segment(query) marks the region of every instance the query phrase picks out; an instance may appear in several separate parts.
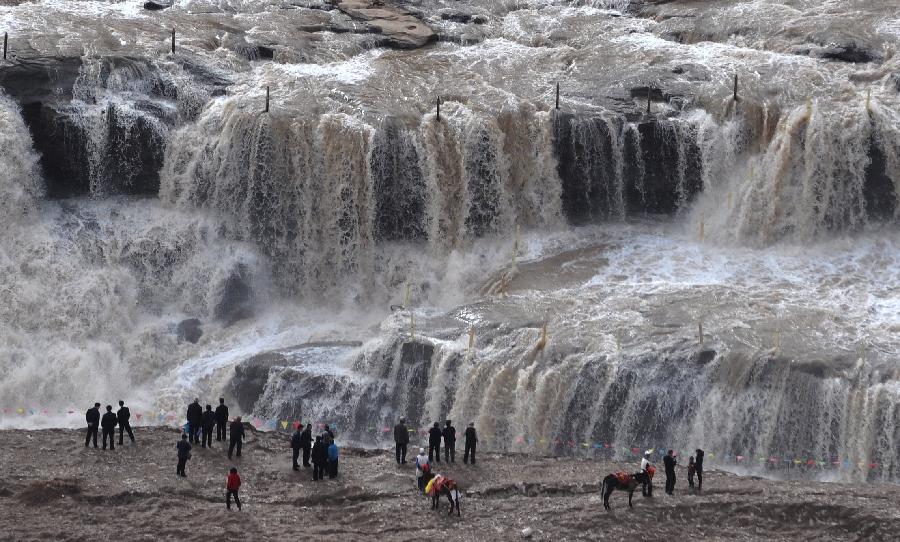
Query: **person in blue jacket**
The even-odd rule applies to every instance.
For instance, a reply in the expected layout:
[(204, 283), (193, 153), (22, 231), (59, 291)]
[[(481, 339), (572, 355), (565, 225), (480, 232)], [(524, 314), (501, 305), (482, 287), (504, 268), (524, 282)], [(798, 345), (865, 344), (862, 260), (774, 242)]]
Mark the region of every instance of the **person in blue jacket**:
[(328, 470), (329, 478), (333, 478), (337, 477), (338, 471), (339, 450), (336, 444), (333, 441), (328, 448)]

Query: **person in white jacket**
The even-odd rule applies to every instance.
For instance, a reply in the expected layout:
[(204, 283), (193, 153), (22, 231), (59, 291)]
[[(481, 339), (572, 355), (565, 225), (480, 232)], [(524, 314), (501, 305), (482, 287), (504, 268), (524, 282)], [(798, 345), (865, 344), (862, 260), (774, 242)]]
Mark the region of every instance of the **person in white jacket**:
[(425, 476), (426, 472), (430, 472), (430, 462), (427, 454), (424, 448), (420, 448), (419, 454), (417, 455), (415, 463), (416, 469), (417, 485), (420, 491), (424, 491), (424, 489), (426, 482)]
[[(648, 474), (647, 468), (651, 466), (651, 464), (649, 460), (651, 452), (646, 450), (641, 461), (641, 473)], [(648, 476), (642, 488), (642, 495), (646, 497), (652, 497), (652, 482)]]

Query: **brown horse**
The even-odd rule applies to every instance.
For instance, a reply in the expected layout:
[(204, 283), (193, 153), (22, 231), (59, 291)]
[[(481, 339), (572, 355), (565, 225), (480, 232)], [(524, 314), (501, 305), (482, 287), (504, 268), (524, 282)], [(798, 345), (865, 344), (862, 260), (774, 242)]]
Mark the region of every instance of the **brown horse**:
[(453, 480), (445, 476), (439, 475), (435, 475), (428, 494), (432, 500), (431, 509), (435, 510), (439, 508), (439, 500), (441, 496), (446, 495), (450, 504), (448, 514), (452, 514), (455, 508), (458, 517), (460, 516), (459, 499), (459, 489), (457, 483)]
[(601, 487), (601, 493), (603, 497), (604, 508), (610, 511), (609, 498), (614, 490), (628, 491), (628, 503), (630, 508), (633, 508), (632, 501), (633, 494), (636, 489), (641, 486), (651, 478), (647, 473), (641, 472), (640, 473), (628, 474), (623, 473), (611, 474), (604, 478)]

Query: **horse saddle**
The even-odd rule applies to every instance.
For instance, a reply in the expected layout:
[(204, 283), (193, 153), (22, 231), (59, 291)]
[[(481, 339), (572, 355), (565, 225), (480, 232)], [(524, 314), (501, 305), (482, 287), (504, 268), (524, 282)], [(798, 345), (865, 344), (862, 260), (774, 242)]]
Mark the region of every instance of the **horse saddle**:
[(618, 472), (614, 474), (620, 485), (625, 486), (629, 485), (632, 479), (632, 475), (622, 472)]

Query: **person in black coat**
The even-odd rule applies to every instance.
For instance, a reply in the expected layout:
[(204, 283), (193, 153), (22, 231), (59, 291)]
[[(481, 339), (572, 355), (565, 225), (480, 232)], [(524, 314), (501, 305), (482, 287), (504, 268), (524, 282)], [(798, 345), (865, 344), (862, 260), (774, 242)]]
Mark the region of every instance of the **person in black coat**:
[(300, 425), (298, 425), (291, 439), (292, 457), (292, 467), (295, 472), (299, 470), (298, 458), (300, 454), (302, 447), (302, 442), (303, 432)]
[(468, 463), (471, 457), (471, 464), (475, 465), (475, 453), (478, 440), (476, 431), (474, 427), (474, 422), (471, 422), (466, 430), (464, 434), (465, 438), (464, 459), (464, 463)]
[(433, 461), (436, 463), (440, 463), (440, 447), (442, 436), (442, 431), (438, 422), (435, 422), (433, 427), (429, 431), (429, 461)]
[(87, 432), (85, 442), (85, 447), (89, 447), (89, 442), (93, 439), (93, 445), (96, 449), (98, 446), (97, 439), (100, 420), (101, 416), (99, 410), (101, 403), (95, 403), (93, 408), (87, 409), (85, 417), (87, 425)]
[(228, 457), (230, 460), (236, 447), (236, 456), (241, 457), (242, 442), (245, 436), (244, 429), (241, 417), (237, 416), (230, 426), (230, 440), (228, 452)]
[(211, 447), (213, 429), (216, 423), (216, 417), (212, 409), (211, 405), (206, 405), (206, 409), (202, 416), (201, 425), (202, 432), (201, 447)]
[(667, 454), (663, 459), (666, 477), (665, 492), (670, 495), (674, 495), (675, 477), (675, 468), (677, 464), (673, 450), (668, 450)]
[(227, 436), (226, 432), (229, 413), (228, 408), (224, 403), (224, 398), (219, 398), (220, 403), (215, 410), (216, 424), (216, 440), (219, 441), (225, 440)]
[(111, 450), (114, 450), (115, 440), (115, 428), (117, 424), (117, 418), (116, 414), (112, 412), (112, 405), (106, 405), (106, 412), (103, 416), (100, 423), (102, 430), (102, 447), (105, 451), (107, 447), (107, 436), (109, 439), (109, 446)]
[(305, 429), (302, 433), (300, 439), (301, 448), (303, 453), (303, 466), (308, 469), (310, 466), (311, 449), (313, 444), (312, 435), (312, 424), (307, 424)]
[(324, 443), (321, 435), (315, 437), (315, 443), (312, 448), (313, 478), (314, 481), (322, 480), (326, 471), (328, 463), (328, 454), (327, 447)]
[(445, 462), (455, 463), (455, 452), (456, 430), (451, 424), (451, 420), (447, 420), (446, 425), (442, 432), (444, 443)]
[(701, 449), (695, 449), (695, 472), (697, 476), (697, 491), (702, 490), (703, 468), (704, 451)]
[(186, 478), (185, 468), (187, 460), (191, 458), (190, 451), (192, 447), (188, 441), (188, 435), (182, 434), (181, 440), (176, 444), (178, 461), (176, 472), (176, 474)]
[(326, 425), (325, 423), (322, 435), (323, 442), (326, 446), (330, 446), (330, 444), (334, 442), (335, 436), (332, 430), (327, 423)]
[(398, 465), (406, 464), (407, 447), (409, 442), (409, 434), (407, 426), (405, 424), (405, 418), (401, 417), (399, 423), (395, 426), (394, 431), (395, 449), (396, 461)]
[(188, 406), (186, 414), (188, 425), (189, 442), (193, 443), (199, 440), (199, 435), (202, 423), (203, 411), (198, 398), (195, 398), (195, 401)]
[(124, 401), (120, 400), (119, 405), (120, 407), (116, 414), (119, 428), (119, 443), (122, 447), (123, 441), (124, 433), (127, 432), (133, 444), (135, 440), (130, 423), (130, 410), (124, 406)]

